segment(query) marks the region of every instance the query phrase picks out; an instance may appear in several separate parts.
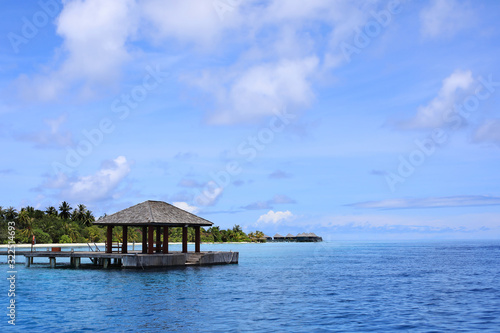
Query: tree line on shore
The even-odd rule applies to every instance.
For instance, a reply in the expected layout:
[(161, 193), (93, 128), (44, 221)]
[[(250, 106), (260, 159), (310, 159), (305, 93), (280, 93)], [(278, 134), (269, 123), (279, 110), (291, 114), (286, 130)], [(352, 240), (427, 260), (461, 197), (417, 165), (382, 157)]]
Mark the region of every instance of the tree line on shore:
[[(92, 224), (96, 220), (94, 215), (84, 204), (80, 204), (73, 208), (64, 200), (57, 209), (53, 206), (46, 207), (44, 211), (30, 206), (23, 207), (19, 211), (12, 207), (4, 208), (0, 205), (0, 244), (5, 244), (12, 240), (16, 243), (31, 243), (34, 235), (37, 244), (105, 242), (106, 238), (106, 227)], [(201, 242), (260, 242), (265, 241), (263, 232), (258, 231), (247, 234), (243, 232), (238, 224), (231, 229), (222, 230), (217, 225), (206, 229), (201, 227)], [(128, 242), (142, 242), (142, 236), (141, 228), (128, 227)], [(169, 242), (178, 242), (182, 241), (182, 228), (178, 227), (170, 228), (169, 229)], [(113, 241), (122, 242), (122, 227), (113, 227)], [(193, 242), (195, 237), (193, 228), (188, 228), (188, 240)], [(14, 222), (15, 230), (13, 237), (9, 230), (9, 222)]]

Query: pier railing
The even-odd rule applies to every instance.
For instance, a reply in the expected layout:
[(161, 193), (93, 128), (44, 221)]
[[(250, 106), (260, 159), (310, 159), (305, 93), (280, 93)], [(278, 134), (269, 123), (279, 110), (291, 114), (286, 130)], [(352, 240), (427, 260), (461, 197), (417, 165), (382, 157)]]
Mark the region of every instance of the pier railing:
[(100, 252), (100, 250), (96, 243), (94, 241), (93, 245), (95, 246), (95, 250), (88, 242), (87, 244), (89, 248), (92, 252)]
[[(118, 242), (113, 242), (111, 243), (112, 253), (122, 253), (122, 243)], [(109, 248), (108, 247), (108, 243), (106, 241), (105, 243), (105, 249)]]

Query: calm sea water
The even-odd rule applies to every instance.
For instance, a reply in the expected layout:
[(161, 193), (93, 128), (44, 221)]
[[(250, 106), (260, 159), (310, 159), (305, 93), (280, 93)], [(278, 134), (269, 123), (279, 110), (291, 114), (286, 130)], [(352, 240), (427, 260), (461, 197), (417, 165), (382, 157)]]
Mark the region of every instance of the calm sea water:
[[(231, 250), (240, 252), (240, 263), (236, 265), (154, 270), (52, 269), (37, 265), (28, 269), (19, 263), (16, 286), (17, 317), (15, 329), (7, 324), (7, 316), (2, 316), (1, 331), (70, 332), (77, 331), (144, 332), (167, 331), (193, 332), (252, 331), (331, 332), (375, 331), (380, 332), (459, 332), (500, 331), (500, 242), (343, 243), (335, 242), (316, 243), (233, 244), (221, 245), (202, 244), (202, 250)], [(3, 307), (6, 311), (8, 285), (3, 278)], [(7, 266), (2, 265), (6, 277)]]

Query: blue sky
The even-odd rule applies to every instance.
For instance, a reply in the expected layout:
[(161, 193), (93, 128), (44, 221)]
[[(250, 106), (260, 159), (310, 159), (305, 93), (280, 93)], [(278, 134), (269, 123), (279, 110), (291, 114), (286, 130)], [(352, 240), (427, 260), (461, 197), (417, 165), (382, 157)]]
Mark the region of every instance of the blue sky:
[(259, 229), (268, 234), (314, 232), (328, 239), (447, 239), (498, 238), (500, 234), (500, 110), (500, 32), (497, 28), (500, 5), (497, 1), (325, 1), (245, 0), (125, 1), (42, 1), (0, 3), (0, 70), (1, 206), (18, 208), (29, 205), (42, 209), (65, 200), (73, 205), (84, 203), (99, 216), (148, 200), (164, 200), (202, 216), (225, 228), (238, 224), (248, 231)]

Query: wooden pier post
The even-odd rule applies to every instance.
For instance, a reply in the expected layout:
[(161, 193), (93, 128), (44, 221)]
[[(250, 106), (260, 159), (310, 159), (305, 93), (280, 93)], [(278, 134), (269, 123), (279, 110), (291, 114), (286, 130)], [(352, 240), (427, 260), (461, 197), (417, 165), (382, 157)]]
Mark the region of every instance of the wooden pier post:
[(52, 268), (56, 268), (56, 258), (54, 257), (49, 257), (50, 263), (50, 267)]
[(123, 226), (122, 229), (123, 227), (122, 248), (122, 253), (128, 253), (128, 226)]
[(148, 254), (153, 254), (154, 252), (154, 226), (150, 225), (148, 227)]
[(194, 227), (195, 231), (195, 251), (196, 253), (200, 253), (200, 245), (201, 241), (200, 226), (196, 226)]
[(30, 267), (31, 261), (32, 258), (26, 256), (25, 259), (25, 267)]
[(112, 253), (112, 231), (113, 227), (112, 225), (108, 225), (107, 228), (107, 240), (106, 249), (106, 253)]
[(169, 230), (167, 226), (164, 227), (163, 236), (163, 254), (168, 254), (168, 234)]
[(185, 227), (182, 227), (182, 253), (187, 253), (188, 251), (188, 231), (187, 226), (183, 226)]
[(158, 226), (156, 228), (156, 253), (161, 253), (161, 228), (162, 227)]
[(143, 226), (142, 229), (142, 252), (143, 254), (147, 253), (147, 236), (148, 228), (147, 226)]
[(72, 257), (70, 258), (71, 264), (71, 266), (74, 268), (78, 268), (80, 267), (81, 259), (80, 257)]

